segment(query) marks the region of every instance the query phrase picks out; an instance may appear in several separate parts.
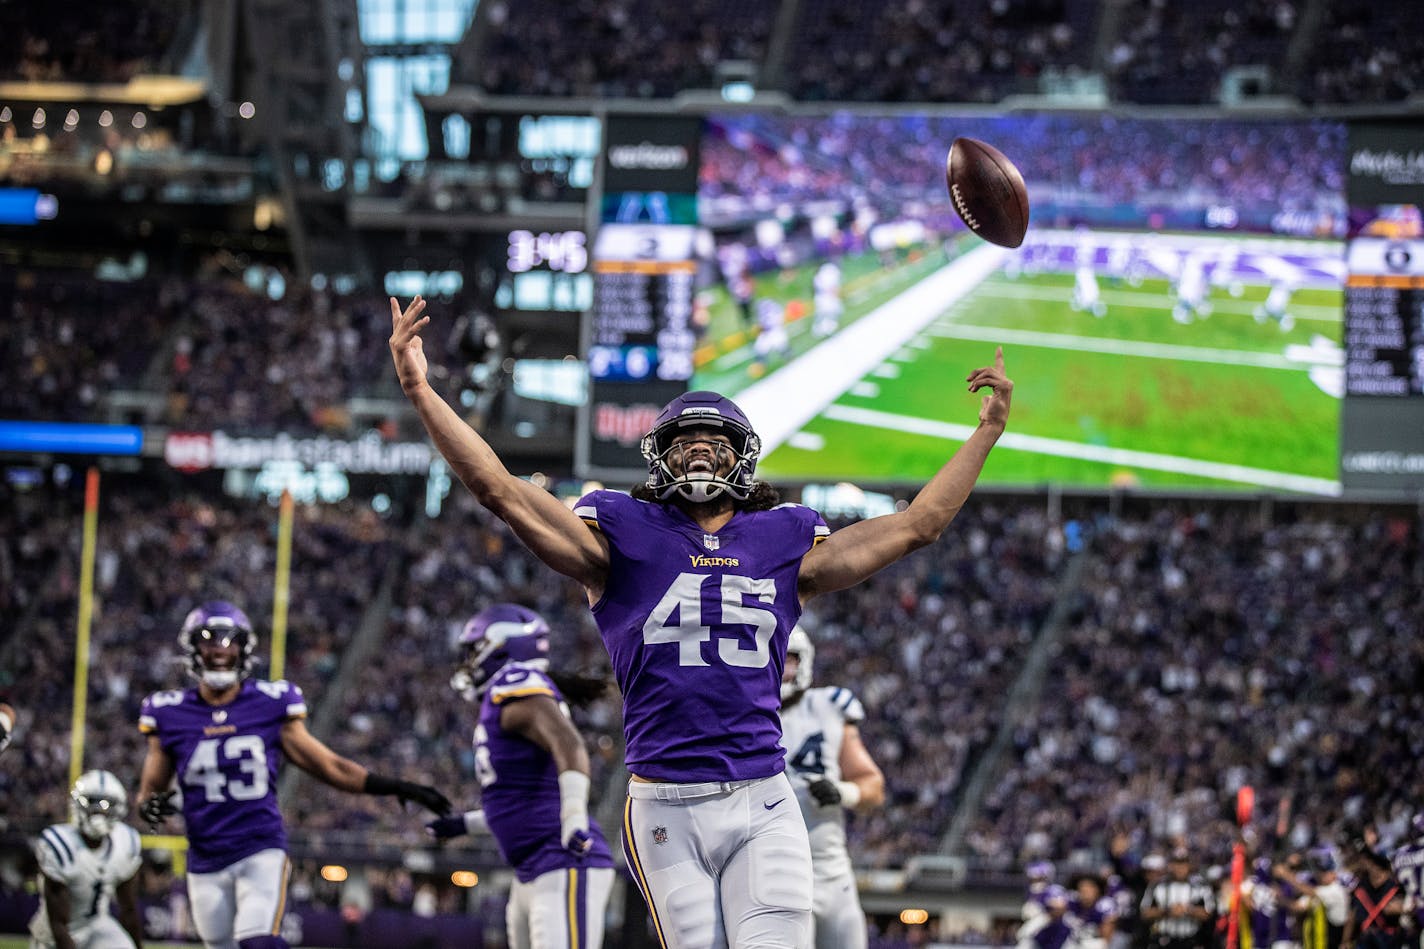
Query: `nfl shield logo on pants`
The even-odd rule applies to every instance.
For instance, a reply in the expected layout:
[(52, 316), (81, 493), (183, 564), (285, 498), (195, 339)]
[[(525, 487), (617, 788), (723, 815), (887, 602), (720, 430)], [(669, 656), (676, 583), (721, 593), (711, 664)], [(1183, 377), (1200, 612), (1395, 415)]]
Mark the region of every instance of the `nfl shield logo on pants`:
[(719, 549), (720, 545), (720, 538), (714, 535), (704, 533), (703, 540), (704, 546), (710, 551), (715, 551)]
[(653, 828), (652, 833), (652, 838), (654, 843), (659, 845), (664, 844), (668, 841), (668, 833), (665, 826), (658, 826)]

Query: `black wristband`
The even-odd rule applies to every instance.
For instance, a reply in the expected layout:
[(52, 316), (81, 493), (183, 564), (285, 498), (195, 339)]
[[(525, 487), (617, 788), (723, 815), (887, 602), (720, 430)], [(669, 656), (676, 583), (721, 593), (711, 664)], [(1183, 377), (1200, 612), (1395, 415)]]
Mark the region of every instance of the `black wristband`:
[(396, 779), (384, 777), (368, 771), (361, 792), (368, 795), (390, 795), (399, 793), (406, 782)]

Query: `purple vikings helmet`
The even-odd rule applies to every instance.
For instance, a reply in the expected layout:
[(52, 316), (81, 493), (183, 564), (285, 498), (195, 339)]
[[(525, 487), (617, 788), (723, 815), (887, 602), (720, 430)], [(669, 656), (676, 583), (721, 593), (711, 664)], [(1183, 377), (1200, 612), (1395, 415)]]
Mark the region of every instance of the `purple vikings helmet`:
[[(641, 453), (648, 463), (649, 474), (646, 486), (660, 499), (665, 500), (675, 493), (694, 502), (706, 501), (724, 492), (736, 500), (744, 500), (751, 490), (755, 467), (761, 451), (761, 443), (743, 412), (729, 399), (709, 391), (692, 391), (675, 398), (661, 411), (649, 433), (641, 441)], [(680, 433), (698, 429), (711, 431), (728, 437), (735, 461), (725, 477), (703, 471), (674, 475), (669, 463), (673, 451), (672, 440)]]
[[(189, 660), (193, 674), (212, 688), (227, 689), (251, 672), (257, 640), (250, 621), (242, 610), (227, 601), (209, 601), (192, 610), (185, 619), (179, 635), (179, 643)], [(228, 670), (210, 670), (205, 667), (199, 647), (203, 642), (215, 642), (222, 644), (236, 643), (240, 649), (235, 668)]]
[(467, 700), (475, 701), (482, 695), (487, 683), (508, 663), (517, 661), (532, 664), (541, 669), (547, 669), (550, 628), (540, 615), (525, 607), (509, 603), (498, 603), (485, 608), (467, 622), (458, 640), (460, 655), (459, 665), (451, 679), (451, 686)]
[(1415, 813), (1411, 819), (1411, 834), (1414, 839), (1419, 840), (1424, 840), (1424, 811), (1420, 811)]

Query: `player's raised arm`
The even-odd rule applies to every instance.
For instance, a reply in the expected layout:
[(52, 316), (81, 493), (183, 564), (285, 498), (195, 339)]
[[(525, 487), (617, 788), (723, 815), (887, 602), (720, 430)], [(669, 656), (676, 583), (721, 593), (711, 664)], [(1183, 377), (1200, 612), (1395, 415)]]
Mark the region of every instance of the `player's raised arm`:
[(419, 295), (403, 311), (394, 297), (390, 299), (393, 325), (389, 344), (402, 389), (417, 411), (438, 451), (480, 504), (509, 524), (519, 538), (550, 568), (580, 582), (593, 591), (601, 591), (608, 563), (606, 542), (548, 492), (511, 474), (488, 444), (428, 385), (427, 362), (420, 333), (431, 318), (424, 314), (426, 303)]
[(835, 532), (804, 556), (798, 580), (798, 591), (803, 602), (813, 596), (853, 586), (915, 550), (935, 542), (967, 500), (991, 449), (1007, 426), (1013, 383), (1005, 374), (1002, 347), (997, 348), (993, 365), (974, 370), (967, 377), (969, 392), (991, 389), (981, 402), (978, 427), (919, 493), (905, 511), (862, 521)]
[(451, 806), (447, 798), (436, 788), (399, 779), (377, 775), (361, 765), (336, 753), (307, 730), (302, 719), (293, 717), (282, 725), (280, 741), (283, 752), (292, 763), (324, 783), (343, 791), (380, 796), (396, 796), (401, 803), (413, 801), (439, 815), (448, 813)]

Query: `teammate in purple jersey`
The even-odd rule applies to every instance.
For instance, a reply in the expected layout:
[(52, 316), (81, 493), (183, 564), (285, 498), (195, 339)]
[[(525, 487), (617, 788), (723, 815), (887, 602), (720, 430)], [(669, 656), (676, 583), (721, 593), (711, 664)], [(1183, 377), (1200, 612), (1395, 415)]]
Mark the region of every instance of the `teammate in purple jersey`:
[(807, 599), (847, 588), (938, 538), (967, 499), (990, 451), (1006, 426), (1012, 390), (999, 349), (992, 364), (967, 376), (968, 391), (992, 390), (981, 402), (978, 427), (904, 511), (856, 523), (832, 535), (817, 513), (795, 505), (778, 505), (775, 490), (753, 478), (761, 442), (738, 406), (713, 392), (690, 392), (668, 403), (641, 444), (650, 475), (635, 497), (598, 490), (579, 501), (573, 513), (550, 493), (511, 474), (490, 447), (429, 385), (421, 331), (430, 320), (419, 296), (404, 311), (393, 297), (390, 348), (402, 387), (443, 457), (479, 502), (502, 519), (546, 565), (583, 585), (623, 693), (629, 793), (624, 812), (624, 850), (665, 948), (804, 946), (810, 937), (812, 867), (807, 832), (785, 772), (778, 717), (779, 691), (787, 639)]
[[(276, 779), (282, 756), (323, 782), (342, 790), (412, 800), (442, 815), (451, 805), (436, 788), (379, 776), (332, 751), (308, 732), (303, 721), (307, 710), (300, 688), (291, 683), (250, 678), (257, 638), (245, 613), (228, 602), (212, 601), (189, 612), (178, 638), (199, 683), (196, 688), (155, 693), (143, 700), (138, 727), (149, 737), (141, 774), (140, 813), (153, 828), (178, 810), (170, 800), (180, 790), (189, 848), (188, 892), (194, 924), (209, 949), (283, 949), (288, 945), (280, 934), (289, 867), (286, 834), (276, 800)], [(179, 789), (168, 789), (176, 775)]]
[(437, 819), (426, 826), (437, 839), (488, 831), (517, 875), (506, 909), (506, 931), (511, 949), (597, 949), (603, 945), (604, 915), (613, 880), (613, 862), (601, 828), (588, 815), (590, 765), (587, 750), (568, 713), (564, 691), (579, 705), (602, 694), (604, 681), (549, 672), (549, 626), (538, 613), (516, 604), (495, 604), (481, 611), (467, 623), (460, 637), (461, 662), (450, 684), (468, 700), (481, 703), (474, 741), (476, 771), (482, 787), (480, 809)]

